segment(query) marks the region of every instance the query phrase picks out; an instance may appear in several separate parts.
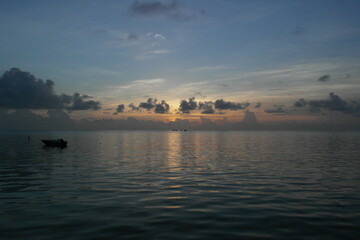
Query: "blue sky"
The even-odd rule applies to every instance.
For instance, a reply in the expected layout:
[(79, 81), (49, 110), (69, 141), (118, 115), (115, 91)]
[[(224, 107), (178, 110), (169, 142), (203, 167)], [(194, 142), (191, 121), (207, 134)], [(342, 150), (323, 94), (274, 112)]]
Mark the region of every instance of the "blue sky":
[[(258, 117), (269, 118), (274, 115), (269, 110), (278, 108), (296, 115), (321, 116), (301, 108), (293, 110), (294, 102), (301, 98), (308, 100), (327, 99), (332, 91), (346, 101), (359, 101), (360, 79), (359, 69), (360, 57), (360, 1), (234, 1), (229, 0), (165, 1), (15, 1), (0, 2), (0, 68), (1, 74), (13, 67), (29, 72), (37, 78), (53, 80), (56, 93), (72, 94), (76, 92), (90, 95), (102, 103), (102, 110), (73, 113), (83, 117), (90, 116), (121, 118), (135, 113), (129, 111), (127, 105), (131, 103), (138, 104), (150, 97), (165, 100), (170, 106), (169, 114), (175, 115), (181, 101), (193, 97), (198, 101), (215, 101), (221, 98), (235, 103), (250, 102), (248, 110), (255, 111)], [(126, 105), (124, 113), (106, 116), (120, 104)], [(224, 111), (217, 115), (240, 115), (244, 113), (235, 111)], [(256, 102), (261, 102), (261, 107), (255, 109)], [(196, 117), (202, 114), (193, 110)]]

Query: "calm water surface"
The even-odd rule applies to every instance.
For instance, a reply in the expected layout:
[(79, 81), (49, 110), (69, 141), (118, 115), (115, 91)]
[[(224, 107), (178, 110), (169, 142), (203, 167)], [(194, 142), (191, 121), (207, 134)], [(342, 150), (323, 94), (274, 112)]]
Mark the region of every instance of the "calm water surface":
[[(0, 239), (8, 239), (190, 239), (360, 239), (360, 133), (268, 132), (209, 132), (106, 131), (98, 132), (0, 132)], [(69, 141), (69, 146), (64, 149), (42, 147), (41, 139), (61, 137)]]

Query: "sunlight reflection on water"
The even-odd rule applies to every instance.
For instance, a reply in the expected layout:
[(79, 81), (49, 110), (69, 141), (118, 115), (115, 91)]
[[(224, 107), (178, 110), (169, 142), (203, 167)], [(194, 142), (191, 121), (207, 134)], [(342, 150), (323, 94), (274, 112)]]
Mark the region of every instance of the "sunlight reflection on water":
[[(186, 132), (130, 131), (106, 132), (0, 132), (0, 233), (7, 239), (96, 239), (112, 238), (159, 239), (176, 238), (214, 239), (265, 238), (270, 239), (289, 238), (306, 239), (310, 237), (318, 239), (339, 238), (355, 239), (359, 238), (360, 214), (360, 133), (264, 132)], [(69, 140), (69, 146), (64, 149), (42, 147), (40, 139), (59, 137)]]

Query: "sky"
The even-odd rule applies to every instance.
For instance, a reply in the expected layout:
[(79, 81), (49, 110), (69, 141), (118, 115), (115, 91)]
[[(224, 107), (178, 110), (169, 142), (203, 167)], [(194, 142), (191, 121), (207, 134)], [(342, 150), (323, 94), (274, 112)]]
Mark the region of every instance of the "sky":
[(283, 0), (250, 1), (234, 0), (160, 1), (148, 0), (67, 1), (15, 0), (0, 2), (0, 122), (3, 129), (28, 129), (45, 127), (52, 128), (114, 128), (129, 129), (136, 128), (128, 122), (151, 128), (191, 127), (196, 128), (242, 129), (251, 126), (251, 129), (310, 129), (335, 128), (360, 129), (360, 2), (348, 0), (287, 1)]

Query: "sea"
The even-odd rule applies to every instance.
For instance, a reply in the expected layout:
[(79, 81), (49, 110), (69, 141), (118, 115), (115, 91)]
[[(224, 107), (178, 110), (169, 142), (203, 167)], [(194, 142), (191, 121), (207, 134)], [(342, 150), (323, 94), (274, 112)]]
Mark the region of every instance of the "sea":
[[(0, 133), (0, 239), (66, 240), (101, 239), (318, 239), (360, 239), (360, 132), (240, 131), (227, 132), (209, 131), (56, 131), (23, 132), (5, 131)], [(69, 142), (67, 148), (44, 147), (40, 140), (60, 138)]]

